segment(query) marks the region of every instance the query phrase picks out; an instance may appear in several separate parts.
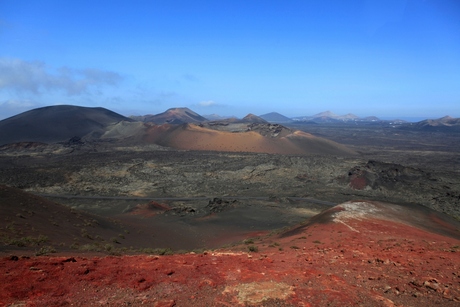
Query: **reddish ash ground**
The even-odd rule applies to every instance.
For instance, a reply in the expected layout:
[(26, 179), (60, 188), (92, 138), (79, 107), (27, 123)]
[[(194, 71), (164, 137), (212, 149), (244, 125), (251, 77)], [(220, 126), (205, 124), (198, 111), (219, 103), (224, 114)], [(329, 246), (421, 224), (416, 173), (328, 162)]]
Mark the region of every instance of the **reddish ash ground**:
[[(234, 247), (230, 250), (218, 250), (195, 254), (182, 254), (166, 256), (84, 256), (68, 255), (53, 257), (26, 257), (6, 256), (1, 260), (0, 295), (0, 306), (128, 306), (383, 306), (460, 306), (460, 244), (458, 227), (433, 215), (424, 215), (399, 206), (374, 202), (347, 202), (320, 214), (307, 223), (282, 234), (260, 237)], [(438, 229), (436, 233), (412, 226), (417, 223)], [(249, 252), (249, 248), (258, 248), (258, 252)]]

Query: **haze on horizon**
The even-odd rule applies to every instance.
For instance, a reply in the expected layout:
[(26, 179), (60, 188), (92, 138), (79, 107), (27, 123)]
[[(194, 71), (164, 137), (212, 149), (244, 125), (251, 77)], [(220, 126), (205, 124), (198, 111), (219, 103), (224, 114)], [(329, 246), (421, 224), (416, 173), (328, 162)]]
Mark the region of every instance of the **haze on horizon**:
[(187, 107), (203, 115), (211, 114), (244, 116), (248, 113), (262, 114), (274, 111), (290, 117), (310, 115), (329, 110), (337, 114), (352, 113), (362, 117), (374, 115), (383, 118), (437, 118), (447, 115), (460, 118), (460, 2), (453, 0), (380, 0), (344, 1), (335, 0), (315, 1), (131, 1), (48, 1), (1, 0), (0, 5), (0, 120), (37, 107), (62, 104), (107, 108), (125, 115), (158, 114), (172, 107)]

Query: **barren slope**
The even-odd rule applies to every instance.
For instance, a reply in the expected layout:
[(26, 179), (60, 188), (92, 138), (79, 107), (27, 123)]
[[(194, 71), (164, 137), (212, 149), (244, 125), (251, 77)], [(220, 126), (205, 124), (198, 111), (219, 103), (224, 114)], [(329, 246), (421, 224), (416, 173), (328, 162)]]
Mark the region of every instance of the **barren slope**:
[(0, 252), (17, 251), (22, 250), (27, 253), (68, 250), (99, 251), (109, 252), (115, 248), (148, 246), (150, 239), (150, 235), (141, 235), (136, 232), (135, 228), (128, 225), (122, 225), (112, 220), (82, 212), (22, 191), (18, 189), (0, 185), (0, 214), (1, 218), (0, 237)]
[(324, 139), (320, 138), (304, 132), (297, 131), (290, 133), (285, 136), (277, 135), (278, 136), (263, 135), (256, 129), (243, 132), (235, 132), (221, 131), (207, 128), (192, 124), (187, 124), (179, 126), (154, 126), (147, 130), (145, 141), (177, 149), (192, 150), (223, 151), (232, 152), (253, 152), (283, 154), (319, 154), (342, 155), (352, 155), (356, 153), (343, 145)]
[[(44, 306), (68, 304), (80, 306), (121, 305), (139, 306), (143, 305), (160, 306), (432, 306), (458, 306), (460, 302), (460, 239), (437, 234), (412, 226), (412, 221), (401, 214), (396, 220), (393, 213), (394, 205), (361, 201), (344, 203), (327, 211), (303, 226), (281, 234), (248, 240), (230, 250), (224, 250), (164, 256), (82, 257), (75, 256), (26, 258), (14, 256), (2, 257), (0, 282), (3, 286), (0, 296), (0, 301), (6, 304)], [(458, 230), (458, 224), (451, 224), (446, 228)], [(413, 208), (400, 213), (409, 213), (418, 208)]]

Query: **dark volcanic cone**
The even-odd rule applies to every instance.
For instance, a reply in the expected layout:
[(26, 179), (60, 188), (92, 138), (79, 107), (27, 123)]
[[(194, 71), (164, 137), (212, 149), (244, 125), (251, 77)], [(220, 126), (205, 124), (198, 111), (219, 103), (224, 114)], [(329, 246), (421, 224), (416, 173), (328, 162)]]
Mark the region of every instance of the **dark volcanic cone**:
[(73, 137), (82, 137), (90, 133), (102, 132), (108, 125), (116, 123), (120, 121), (133, 121), (133, 120), (111, 111), (104, 108), (94, 108), (66, 105), (59, 105), (40, 108), (28, 111), (1, 121), (0, 122), (0, 145), (19, 142), (43, 142), (45, 143), (67, 141)]

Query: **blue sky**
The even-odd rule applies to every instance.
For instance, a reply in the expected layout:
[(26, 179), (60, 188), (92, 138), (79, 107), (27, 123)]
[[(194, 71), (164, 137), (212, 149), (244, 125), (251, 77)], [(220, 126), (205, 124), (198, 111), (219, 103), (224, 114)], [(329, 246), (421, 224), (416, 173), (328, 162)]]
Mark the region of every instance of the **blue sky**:
[(171, 107), (188, 107), (201, 114), (235, 115), (241, 117), (250, 112), (259, 115), (273, 111), (289, 116), (311, 115), (328, 110), (338, 114), (353, 113), (360, 116), (437, 118), (446, 115), (460, 117), (460, 2), (456, 0), (379, 0), (345, 1), (341, 0), (293, 1), (174, 1), (46, 1), (0, 0), (0, 119), (40, 106), (62, 104), (105, 107), (126, 115), (160, 113)]

